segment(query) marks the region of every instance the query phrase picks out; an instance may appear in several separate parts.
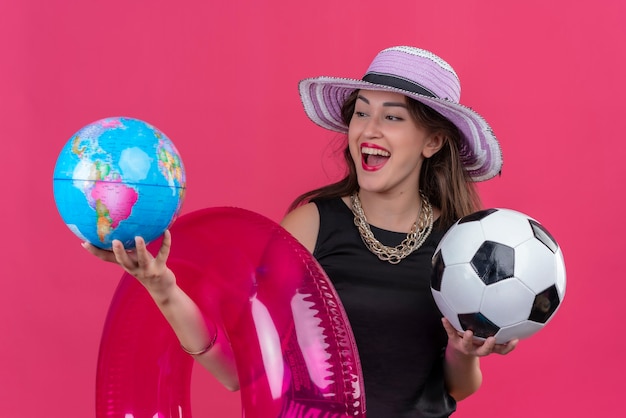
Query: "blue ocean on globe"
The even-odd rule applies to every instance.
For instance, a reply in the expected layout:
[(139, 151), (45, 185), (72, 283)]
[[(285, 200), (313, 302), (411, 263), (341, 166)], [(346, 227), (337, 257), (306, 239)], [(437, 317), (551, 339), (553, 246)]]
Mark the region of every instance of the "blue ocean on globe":
[(71, 137), (60, 152), (54, 169), (53, 184), (54, 197), (59, 213), (70, 230), (80, 238), (100, 248), (109, 249), (114, 238), (120, 240), (126, 248), (134, 248), (134, 236), (142, 236), (147, 243), (159, 237), (174, 221), (180, 212), (184, 199), (186, 187), (185, 170), (179, 153), (171, 140), (155, 127), (141, 120), (125, 117), (112, 117), (96, 121), (82, 128)]

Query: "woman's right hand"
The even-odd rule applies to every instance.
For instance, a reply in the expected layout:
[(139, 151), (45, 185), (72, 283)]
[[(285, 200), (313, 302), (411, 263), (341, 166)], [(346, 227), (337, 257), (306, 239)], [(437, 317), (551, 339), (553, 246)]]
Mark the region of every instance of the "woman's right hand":
[(167, 266), (167, 260), (170, 252), (171, 244), (171, 233), (167, 229), (163, 235), (163, 242), (155, 258), (148, 250), (145, 241), (140, 237), (135, 238), (135, 249), (131, 250), (126, 250), (120, 240), (114, 240), (112, 243), (112, 251), (103, 250), (94, 246), (87, 242), (82, 244), (85, 249), (97, 257), (105, 261), (115, 263), (121, 266), (125, 271), (139, 280), (156, 301), (168, 297), (166, 296), (175, 284), (176, 280), (174, 274)]

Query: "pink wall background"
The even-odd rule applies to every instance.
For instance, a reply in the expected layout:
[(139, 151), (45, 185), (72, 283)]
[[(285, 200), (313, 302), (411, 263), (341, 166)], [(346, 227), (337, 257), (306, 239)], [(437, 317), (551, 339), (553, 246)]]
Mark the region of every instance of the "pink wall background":
[[(527, 2), (445, 0), (430, 2), (399, 0), (394, 2), (317, 0), (313, 2), (231, 0), (227, 2), (145, 0), (94, 2), (79, 1), (7, 0), (0, 2), (0, 119), (3, 166), (0, 318), (0, 417), (87, 417), (95, 415), (95, 368), (102, 326), (121, 271), (90, 258), (56, 213), (52, 192), (52, 172), (59, 151), (72, 134), (86, 124), (106, 116), (125, 115), (143, 119), (159, 127), (176, 143), (185, 161), (189, 181), (184, 213), (211, 206), (240, 206), (279, 220), (296, 194), (332, 180), (338, 171), (331, 156), (334, 136), (309, 123), (302, 111), (296, 87), (298, 79), (318, 75), (361, 76), (377, 51), (391, 45), (408, 44), (434, 50), (456, 68), (464, 86), (462, 102), (480, 111), (490, 121), (504, 148), (504, 175), (481, 186), (486, 207), (514, 207), (540, 220), (562, 244), (568, 269), (568, 292), (561, 310), (545, 330), (523, 343), (511, 356), (484, 359), (484, 387), (473, 397), (461, 403), (456, 417), (556, 417), (616, 416), (623, 403), (626, 337), (622, 329), (624, 283), (623, 264), (625, 154), (623, 104), (626, 82), (626, 4), (622, 0)], [(240, 417), (238, 396), (221, 389), (204, 371), (195, 368), (192, 389), (195, 417)]]

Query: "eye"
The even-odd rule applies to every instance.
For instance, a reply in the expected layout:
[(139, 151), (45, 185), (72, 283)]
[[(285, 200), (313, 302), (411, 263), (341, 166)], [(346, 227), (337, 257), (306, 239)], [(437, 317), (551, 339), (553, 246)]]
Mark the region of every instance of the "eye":
[(394, 121), (403, 121), (404, 119), (404, 118), (397, 116), (391, 115), (387, 115), (386, 118), (387, 120)]
[(365, 113), (361, 111), (356, 111), (355, 109), (354, 115), (357, 117), (363, 117), (367, 115)]

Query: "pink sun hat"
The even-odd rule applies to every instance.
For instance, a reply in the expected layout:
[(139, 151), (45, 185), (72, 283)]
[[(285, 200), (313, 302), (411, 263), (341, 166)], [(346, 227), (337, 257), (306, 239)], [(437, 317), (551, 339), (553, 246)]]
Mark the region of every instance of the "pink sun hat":
[(379, 90), (397, 92), (416, 100), (432, 108), (456, 125), (461, 134), (460, 155), (463, 166), (473, 181), (482, 181), (490, 179), (500, 173), (502, 165), (502, 154), (500, 146), (492, 130), (484, 118), (470, 108), (460, 104), (460, 81), (452, 67), (437, 55), (425, 50), (407, 46), (398, 46), (382, 50), (373, 60), (364, 77), (360, 80), (356, 79), (332, 77), (319, 77), (303, 79), (299, 84), (299, 90), (305, 112), (310, 119), (323, 128), (342, 133), (347, 133), (348, 129), (341, 116), (341, 108), (347, 97), (356, 89)]

